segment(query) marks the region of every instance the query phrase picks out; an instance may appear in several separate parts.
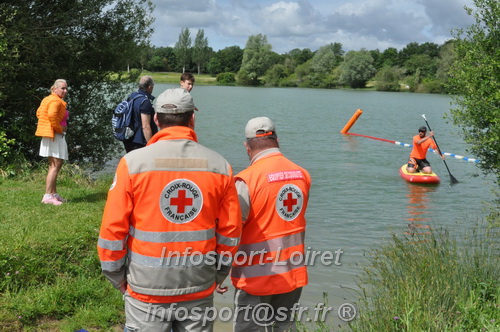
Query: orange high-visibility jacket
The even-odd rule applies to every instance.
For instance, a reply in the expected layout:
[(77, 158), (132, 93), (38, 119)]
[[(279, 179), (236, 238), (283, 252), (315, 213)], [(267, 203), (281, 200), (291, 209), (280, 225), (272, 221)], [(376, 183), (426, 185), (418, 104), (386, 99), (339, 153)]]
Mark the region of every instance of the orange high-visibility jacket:
[(125, 285), (131, 296), (144, 302), (167, 303), (199, 299), (211, 295), (216, 283), (221, 283), (229, 272), (232, 256), (237, 250), (241, 229), (241, 215), (231, 167), (221, 155), (197, 143), (196, 133), (188, 127), (176, 126), (163, 129), (152, 138), (146, 147), (132, 151), (124, 156), (117, 167), (115, 179), (110, 189), (103, 216), (98, 245), (98, 251), (103, 272), (116, 288), (123, 289)]
[(250, 166), (235, 177), (236, 181), (243, 181), (247, 184), (250, 204), (248, 216), (244, 222), (239, 250), (234, 259), (231, 274), (232, 283), (236, 288), (241, 289), (250, 294), (259, 296), (285, 293), (306, 285), (308, 281), (304, 249), (304, 238), (306, 222), (305, 213), (307, 206), (311, 181), (309, 173), (304, 169), (284, 157), (278, 149), (270, 149)]
[(413, 139), (413, 148), (410, 155), (410, 158), (422, 159), (426, 159), (426, 155), (429, 148), (436, 149), (437, 147), (433, 139), (431, 138), (428, 139), (419, 145), (417, 142), (422, 139), (419, 135), (415, 135)]
[(52, 94), (44, 98), (41, 103), (38, 109), (36, 114), (38, 118), (37, 129), (35, 135), (41, 137), (47, 137), (54, 138), (54, 133), (63, 133), (63, 129), (61, 125), (61, 121), (63, 120), (66, 115), (66, 111), (67, 103), (55, 93)]

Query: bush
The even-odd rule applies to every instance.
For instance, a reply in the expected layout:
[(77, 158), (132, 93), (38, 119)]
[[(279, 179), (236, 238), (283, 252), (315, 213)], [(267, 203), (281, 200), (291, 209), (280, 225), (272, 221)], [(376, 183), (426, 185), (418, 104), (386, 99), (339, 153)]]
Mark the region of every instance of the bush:
[(262, 83), (261, 82), (255, 72), (248, 72), (247, 70), (242, 68), (238, 73), (236, 77), (236, 80), (239, 85), (246, 86), (258, 86)]
[(445, 93), (445, 87), (442, 81), (437, 79), (428, 79), (426, 78), (419, 83), (415, 83), (415, 80), (409, 80), (410, 82), (410, 91), (418, 93)]
[(320, 83), (320, 88), (324, 88), (328, 89), (337, 87), (340, 85), (338, 75), (337, 77), (334, 73), (326, 76), (323, 79)]
[(0, 132), (0, 166), (1, 168), (3, 164), (6, 164), (11, 156), (13, 152), (12, 149), (13, 144), (14, 146), (15, 140), (13, 139), (9, 139), (6, 137), (6, 133), (2, 130)]
[(402, 76), (402, 71), (398, 66), (393, 67), (385, 66), (379, 70), (375, 76), (374, 80), (376, 81), (375, 85), (377, 91), (400, 91), (400, 86), (399, 82)]
[(279, 87), (297, 87), (297, 79), (295, 75), (293, 73), (291, 76), (283, 78), (279, 81)]
[(226, 73), (221, 73), (217, 75), (216, 82), (217, 80), (218, 84), (225, 85), (232, 85), (236, 82), (236, 78), (234, 73), (230, 72), (224, 72)]

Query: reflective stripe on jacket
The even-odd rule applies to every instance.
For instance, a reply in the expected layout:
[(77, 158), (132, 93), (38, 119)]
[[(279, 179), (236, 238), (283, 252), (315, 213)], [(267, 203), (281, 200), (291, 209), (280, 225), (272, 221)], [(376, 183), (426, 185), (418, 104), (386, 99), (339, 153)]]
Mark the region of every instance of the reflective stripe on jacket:
[(273, 151), (256, 160), (253, 164), (236, 176), (236, 181), (243, 181), (247, 184), (250, 204), (248, 218), (244, 221), (240, 247), (234, 259), (231, 275), (232, 282), (235, 287), (253, 295), (269, 295), (289, 292), (307, 284), (307, 270), (304, 260), (299, 258), (304, 256), (305, 213), (307, 206), (311, 181), (309, 173), (283, 156), (278, 149), (272, 149)]
[(99, 255), (103, 272), (118, 289), (127, 282), (129, 295), (144, 302), (167, 303), (198, 299), (211, 295), (217, 283), (222, 282), (229, 272), (232, 256), (237, 250), (241, 229), (241, 215), (231, 167), (224, 158), (217, 153), (197, 143), (195, 132), (187, 127), (170, 127), (157, 132), (146, 147), (132, 151), (122, 158), (117, 168), (114, 182), (109, 192), (103, 216), (98, 246)]
[(52, 94), (44, 98), (41, 103), (36, 113), (38, 120), (37, 128), (35, 135), (41, 137), (47, 137), (54, 138), (54, 132), (62, 134), (63, 130), (61, 125), (61, 121), (66, 117), (66, 111), (67, 103), (57, 95), (53, 92)]

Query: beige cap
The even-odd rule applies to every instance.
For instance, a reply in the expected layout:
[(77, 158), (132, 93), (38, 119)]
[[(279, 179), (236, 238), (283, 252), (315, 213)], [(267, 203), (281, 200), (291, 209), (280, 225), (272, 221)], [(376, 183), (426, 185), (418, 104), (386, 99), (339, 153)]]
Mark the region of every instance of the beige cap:
[(276, 133), (275, 126), (271, 119), (267, 117), (257, 117), (248, 121), (248, 122), (245, 128), (245, 135), (248, 140), (252, 138), (268, 136)]
[(162, 113), (175, 114), (184, 113), (190, 111), (194, 111), (196, 108), (194, 104), (193, 99), (190, 93), (185, 90), (181, 88), (174, 88), (172, 89), (168, 89), (163, 92), (156, 98), (155, 109), (156, 113)]

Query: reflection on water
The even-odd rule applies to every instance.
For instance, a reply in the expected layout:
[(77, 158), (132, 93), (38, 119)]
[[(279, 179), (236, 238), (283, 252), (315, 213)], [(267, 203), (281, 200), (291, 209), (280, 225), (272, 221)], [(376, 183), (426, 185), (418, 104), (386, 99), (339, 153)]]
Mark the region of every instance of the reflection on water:
[(406, 195), (408, 202), (407, 208), (409, 216), (405, 219), (409, 222), (406, 234), (416, 237), (423, 237), (430, 234), (430, 224), (431, 218), (427, 217), (431, 210), (430, 201), (427, 193), (435, 192), (438, 186), (430, 185), (407, 183), (407, 187), (408, 191)]

